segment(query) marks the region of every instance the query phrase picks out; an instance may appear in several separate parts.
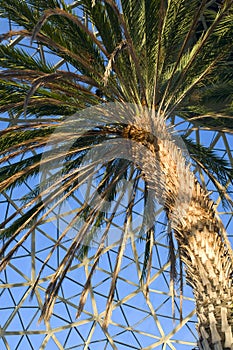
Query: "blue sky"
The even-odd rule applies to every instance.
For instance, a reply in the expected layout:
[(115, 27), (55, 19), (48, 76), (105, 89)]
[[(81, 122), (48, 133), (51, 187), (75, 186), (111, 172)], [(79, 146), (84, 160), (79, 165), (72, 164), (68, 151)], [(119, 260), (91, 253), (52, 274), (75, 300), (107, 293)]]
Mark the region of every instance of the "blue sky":
[[(82, 284), (86, 281), (87, 266), (78, 261), (75, 262), (78, 268), (71, 270), (61, 290), (54, 314), (49, 325), (38, 324), (38, 305), (44, 297), (44, 288), (47, 284), (46, 276), (52, 273), (54, 267), (64, 254), (65, 244), (57, 250), (57, 255), (48, 267), (37, 295), (31, 301), (28, 294), (33, 262), (38, 270), (48, 253), (47, 247), (50, 247), (59, 232), (54, 232), (54, 228), (49, 222), (38, 228), (19, 252), (12, 265), (0, 277), (0, 295), (1, 301), (0, 314), (1, 326), (6, 328), (6, 335), (0, 341), (0, 347), (7, 350), (7, 344), (12, 349), (38, 349), (42, 343), (45, 349), (58, 349), (62, 347), (69, 349), (79, 349), (78, 344), (84, 343), (84, 339), (91, 338), (90, 349), (95, 350), (112, 349), (111, 344), (106, 341), (107, 336), (100, 328), (98, 322), (90, 315), (96, 312), (95, 308), (100, 312), (104, 312), (106, 295), (109, 289), (110, 278), (116, 255), (116, 249), (112, 249), (102, 257), (93, 281), (93, 292), (95, 303), (90, 295), (80, 320), (75, 319), (76, 306), (78, 302)], [(122, 350), (132, 348), (139, 349), (141, 343), (144, 349), (157, 341), (159, 336), (166, 338), (174, 328), (179, 327), (179, 319), (177, 309), (176, 314), (177, 319), (173, 321), (171, 317), (172, 304), (169, 296), (167, 256), (167, 244), (165, 235), (159, 233), (157, 239), (152, 276), (150, 299), (151, 304), (156, 311), (156, 315), (152, 317), (148, 304), (139, 288), (135, 264), (133, 264), (133, 245), (128, 244), (123, 261), (123, 266), (118, 283), (115, 303), (125, 297), (125, 303), (116, 308), (113, 313), (113, 322), (109, 328), (109, 332), (116, 342), (118, 350)], [(195, 340), (195, 316), (190, 315), (194, 307), (191, 289), (186, 285), (184, 303), (184, 318), (187, 317), (187, 323), (162, 347), (162, 343), (156, 348), (163, 349), (191, 350), (194, 346)], [(2, 200), (0, 217), (4, 218), (15, 210), (5, 196)], [(27, 190), (27, 186), (35, 186), (33, 181), (8, 194), (18, 205), (21, 192)], [(205, 131), (200, 135), (204, 144), (209, 145), (214, 139), (216, 134)], [(7, 30), (5, 21), (0, 18), (0, 33)], [(220, 149), (224, 147), (223, 140), (219, 139), (215, 146)], [(53, 336), (48, 337), (48, 327), (55, 329)], [(138, 243), (138, 255), (142, 254), (143, 246)], [(229, 232), (233, 231), (232, 221), (229, 221)], [(33, 259), (30, 254), (31, 250), (36, 251), (36, 255)], [(135, 328), (136, 338), (130, 330), (130, 326)], [(230, 216), (224, 216), (223, 220), (226, 225)], [(232, 136), (228, 136), (230, 145), (233, 145)], [(23, 328), (26, 335), (19, 334)], [(64, 304), (61, 300), (66, 300), (68, 304)], [(74, 325), (71, 327), (66, 327), (69, 323)], [(130, 321), (127, 326), (126, 317)], [(5, 127), (0, 121), (0, 127)], [(162, 328), (165, 334), (161, 336)], [(179, 303), (178, 296), (175, 301)], [(63, 330), (57, 330), (62, 326)], [(181, 344), (182, 340), (187, 344)], [(139, 322), (144, 317), (144, 321)], [(43, 332), (40, 336), (39, 331)]]

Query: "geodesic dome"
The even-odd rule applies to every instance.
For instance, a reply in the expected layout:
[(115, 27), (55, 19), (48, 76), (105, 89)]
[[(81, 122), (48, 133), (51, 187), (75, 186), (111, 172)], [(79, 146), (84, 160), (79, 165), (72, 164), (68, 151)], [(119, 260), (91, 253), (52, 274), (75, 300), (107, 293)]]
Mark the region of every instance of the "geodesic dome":
[[(0, 302), (1, 336), (0, 343), (2, 349), (88, 349), (92, 350), (113, 349), (191, 349), (195, 348), (197, 341), (195, 326), (196, 321), (194, 300), (191, 289), (188, 285), (184, 286), (183, 293), (182, 318), (180, 318), (180, 290), (176, 287), (175, 304), (175, 319), (173, 313), (168, 256), (169, 252), (165, 225), (162, 219), (158, 218), (153, 253), (152, 269), (149, 282), (149, 292), (144, 289), (139, 280), (140, 270), (143, 263), (143, 245), (141, 241), (133, 239), (128, 241), (122, 262), (115, 294), (112, 318), (107, 330), (102, 328), (107, 295), (109, 289), (118, 248), (114, 243), (107, 246), (98, 266), (91, 283), (91, 292), (80, 318), (76, 320), (77, 305), (87, 277), (93, 263), (94, 247), (89, 251), (89, 256), (82, 261), (76, 259), (66, 276), (58, 295), (50, 321), (38, 323), (40, 313), (49, 279), (64, 256), (70, 239), (61, 243), (56, 249), (56, 253), (47, 265), (36, 288), (34, 297), (31, 299), (31, 290), (37, 274), (51, 247), (56, 241), (62, 228), (67, 224), (66, 219), (61, 215), (55, 215), (51, 220), (39, 225), (33, 232), (22, 247), (18, 251), (7, 268), (0, 276)], [(173, 125), (179, 125), (178, 129), (186, 130), (187, 134), (197, 140), (202, 140), (232, 165), (232, 138), (219, 132), (211, 132), (182, 123), (180, 118), (173, 118)], [(19, 201), (23, 191), (35, 185), (35, 179), (23, 183), (21, 187), (1, 194), (1, 221), (6, 221), (16, 210), (21, 216)], [(232, 232), (232, 213), (225, 211), (221, 201), (210, 179), (205, 176), (200, 168), (194, 168), (195, 172), (204, 186), (213, 191), (212, 195), (219, 207), (219, 212), (228, 232)], [(9, 41), (9, 45), (16, 45), (26, 48), (33, 56), (48, 57), (52, 54), (41, 45), (35, 43), (31, 46), (26, 39), (19, 36)], [(23, 122), (14, 114), (3, 114), (0, 119), (2, 128)], [(65, 61), (53, 55), (51, 59), (56, 68), (71, 69)], [(13, 24), (9, 21), (5, 21), (1, 31), (7, 32)], [(121, 232), (122, 226), (116, 222), (114, 227)], [(55, 226), (52, 221), (57, 221)], [(76, 7), (74, 2), (71, 6)]]

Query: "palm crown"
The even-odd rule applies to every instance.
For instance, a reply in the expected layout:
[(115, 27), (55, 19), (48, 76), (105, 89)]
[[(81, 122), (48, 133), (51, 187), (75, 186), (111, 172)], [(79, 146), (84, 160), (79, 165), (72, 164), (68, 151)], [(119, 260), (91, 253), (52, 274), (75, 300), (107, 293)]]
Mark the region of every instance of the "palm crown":
[[(144, 265), (141, 272), (144, 278), (150, 267), (150, 253), (152, 237), (154, 233), (154, 223), (148, 226), (148, 207), (154, 219), (154, 200), (148, 195), (150, 182), (143, 164), (138, 164), (137, 152), (130, 160), (119, 158), (103, 160), (100, 170), (95, 168), (95, 152), (89, 164), (85, 163), (91, 149), (96, 150), (105, 142), (113, 143), (118, 139), (130, 139), (150, 150), (149, 158), (152, 163), (156, 152), (156, 143), (160, 136), (156, 128), (165, 128), (165, 123), (178, 116), (198, 127), (232, 133), (233, 126), (232, 121), (233, 110), (232, 99), (232, 59), (233, 1), (150, 1), (122, 0), (120, 4), (114, 0), (97, 1), (85, 0), (76, 2), (75, 9), (58, 0), (40, 1), (36, 0), (20, 1), (0, 1), (0, 16), (12, 19), (20, 27), (1, 35), (0, 62), (2, 69), (0, 73), (0, 111), (14, 113), (11, 124), (2, 134), (0, 144), (2, 157), (1, 190), (6, 191), (37, 175), (48, 166), (51, 171), (31, 192), (24, 195), (21, 208), (25, 213), (19, 217), (16, 211), (2, 224), (5, 252), (13, 240), (23, 231), (24, 235), (3, 259), (2, 268), (6, 265), (17, 249), (37, 225), (46, 220), (48, 214), (68, 198), (76, 195), (82, 186), (85, 177), (91, 181), (96, 176), (96, 189), (89, 202), (81, 203), (75, 216), (52, 249), (49, 258), (65, 236), (76, 225), (82, 237), (73, 241), (64, 259), (52, 279), (47, 291), (47, 298), (42, 317), (49, 317), (55, 297), (63, 279), (75, 256), (81, 258), (87, 253), (90, 240), (95, 238), (97, 228), (104, 227), (104, 239), (114, 222), (121, 199), (118, 188), (124, 188), (124, 181), (130, 181), (133, 189), (130, 204), (121, 219), (126, 227), (133, 218), (139, 192), (144, 198), (144, 217), (138, 237), (146, 236)], [(210, 178), (226, 204), (231, 206), (231, 201), (225, 188), (232, 180), (232, 171), (228, 163), (207, 148), (183, 136), (184, 142), (194, 163), (201, 167)], [(10, 43), (19, 37), (43, 45), (52, 53), (62, 58), (68, 67), (52, 65), (47, 57), (34, 58), (27, 52)], [(102, 113), (108, 103), (120, 103), (126, 108), (133, 103), (138, 109), (127, 111), (127, 118), (120, 111), (118, 118), (112, 111), (91, 121), (85, 113), (85, 109), (91, 107)], [(103, 248), (100, 244), (81, 299), (79, 314), (83, 308), (91, 277), (97, 265)], [(118, 250), (119, 258), (116, 264), (107, 309), (110, 309), (124, 244)], [(66, 147), (50, 151), (42, 148), (48, 144), (48, 139), (53, 147), (56, 141)], [(107, 214), (112, 199), (117, 204), (112, 215)], [(172, 233), (169, 233), (171, 250), (170, 258), (174, 260)], [(104, 198), (104, 207), (96, 205), (96, 198)], [(146, 119), (143, 110), (149, 110), (152, 114)], [(62, 161), (54, 166), (51, 162), (56, 158)], [(134, 125), (134, 113), (138, 114), (135, 129)], [(88, 224), (89, 238), (85, 241)], [(126, 239), (123, 234), (120, 243)], [(151, 132), (156, 134), (151, 140)], [(81, 17), (85, 12), (85, 21)], [(64, 138), (69, 146), (64, 145)], [(18, 159), (23, 154), (24, 160)]]

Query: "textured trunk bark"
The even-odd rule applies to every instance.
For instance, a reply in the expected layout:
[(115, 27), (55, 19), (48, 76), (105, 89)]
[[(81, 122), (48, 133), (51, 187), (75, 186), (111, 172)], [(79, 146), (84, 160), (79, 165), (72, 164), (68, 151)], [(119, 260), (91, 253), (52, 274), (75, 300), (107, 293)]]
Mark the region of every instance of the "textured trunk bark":
[[(208, 194), (200, 185), (185, 163), (181, 151), (170, 139), (165, 126), (158, 125), (158, 138), (136, 126), (129, 126), (124, 129), (123, 136), (133, 140), (147, 147), (159, 163), (160, 171), (164, 176), (156, 180), (154, 187), (159, 187), (158, 181), (162, 179), (164, 188), (163, 195), (163, 204), (168, 213), (180, 249), (181, 257), (186, 266), (188, 284), (192, 286), (195, 298), (198, 322), (197, 329), (199, 336), (199, 341), (198, 345), (201, 350), (233, 350), (233, 287), (232, 283), (233, 271), (233, 256), (231, 247), (222, 223), (218, 217), (213, 203), (209, 198)], [(138, 156), (135, 152), (135, 161)], [(157, 191), (158, 196), (162, 193)]]
[[(166, 175), (166, 186), (171, 194), (166, 201), (165, 205), (180, 248), (181, 258), (186, 265), (187, 277), (188, 283), (192, 286), (195, 298), (198, 321), (197, 329), (199, 336), (199, 343), (198, 345), (201, 350), (233, 350), (233, 287), (232, 283), (233, 271), (233, 259), (232, 250), (223, 225), (216, 212), (213, 201), (209, 198), (208, 194), (200, 185), (193, 175), (189, 177), (188, 172), (184, 173), (184, 177), (178, 174), (179, 169), (173, 160), (177, 158), (168, 154), (176, 151), (169, 149), (168, 143), (159, 140), (159, 155), (161, 163), (161, 167)], [(187, 184), (191, 185), (191, 195), (190, 198), (185, 187)]]
[(186, 216), (183, 219), (186, 225), (174, 224), (177, 240), (181, 250), (181, 257), (186, 266), (188, 283), (192, 286), (195, 298), (198, 321), (197, 329), (199, 336), (199, 348), (205, 350), (233, 350), (233, 291), (232, 278), (233, 268), (231, 251), (224, 237), (224, 229), (215, 214), (212, 203), (197, 181), (193, 190), (193, 196)]

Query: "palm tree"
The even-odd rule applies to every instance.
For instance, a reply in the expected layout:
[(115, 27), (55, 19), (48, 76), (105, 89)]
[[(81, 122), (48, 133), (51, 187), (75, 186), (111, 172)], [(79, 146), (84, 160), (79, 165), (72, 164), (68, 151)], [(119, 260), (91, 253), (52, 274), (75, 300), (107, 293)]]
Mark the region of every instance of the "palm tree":
[[(144, 218), (137, 236), (146, 236), (145, 256), (141, 279), (146, 289), (151, 266), (151, 247), (153, 243), (155, 210), (154, 195), (166, 213), (170, 243), (170, 257), (173, 262), (175, 257), (173, 235), (178, 243), (178, 254), (186, 267), (188, 283), (192, 286), (196, 301), (200, 349), (233, 349), (232, 293), (232, 252), (225, 230), (206, 189), (201, 186), (191, 171), (180, 146), (176, 144), (166, 123), (177, 115), (196, 126), (225, 133), (232, 131), (232, 58), (233, 0), (217, 1), (195, 0), (160, 1), (112, 0), (97, 1), (81, 0), (76, 2), (76, 12), (61, 0), (48, 0), (7, 1), (0, 0), (0, 16), (13, 20), (19, 27), (1, 36), (0, 63), (2, 70), (0, 74), (0, 112), (11, 112), (15, 114), (14, 124), (2, 131), (0, 145), (2, 158), (1, 183), (0, 188), (5, 191), (21, 185), (23, 181), (43, 173), (41, 184), (22, 197), (21, 218), (14, 213), (2, 223), (3, 255), (1, 269), (5, 268), (16, 251), (37, 225), (46, 220), (51, 212), (61, 205), (64, 201), (78, 193), (85, 180), (92, 181), (96, 175), (97, 184), (95, 189), (78, 209), (76, 214), (51, 250), (40, 272), (33, 288), (37, 284), (46, 262), (50, 259), (55, 249), (72, 228), (78, 230), (64, 258), (51, 279), (40, 319), (49, 319), (60, 286), (75, 256), (81, 259), (88, 253), (88, 247), (101, 227), (102, 233), (91, 270), (82, 293), (78, 310), (80, 316), (89, 291), (90, 282), (104, 248), (104, 243), (122, 198), (118, 188), (124, 188), (124, 180), (132, 183), (132, 192), (128, 207), (124, 214), (124, 232), (119, 241), (118, 257), (114, 270), (103, 326), (108, 326), (117, 278), (126, 240), (132, 227), (137, 194), (143, 186)], [(209, 177), (226, 203), (232, 205), (226, 189), (232, 178), (232, 172), (228, 165), (207, 148), (184, 137), (184, 142), (192, 159)], [(49, 53), (61, 57), (67, 64), (68, 69), (52, 66), (46, 57), (34, 58), (27, 51), (8, 44), (20, 37), (47, 47)], [(116, 157), (118, 148), (113, 148), (119, 142), (128, 147), (128, 159)], [(96, 169), (100, 149), (105, 158), (100, 168)], [(171, 284), (175, 283), (175, 269), (172, 263)], [(9, 246), (23, 232), (22, 236), (9, 251)], [(116, 204), (110, 213), (111, 200)], [(80, 16), (85, 11), (85, 23)], [(108, 158), (109, 152), (116, 156)]]

